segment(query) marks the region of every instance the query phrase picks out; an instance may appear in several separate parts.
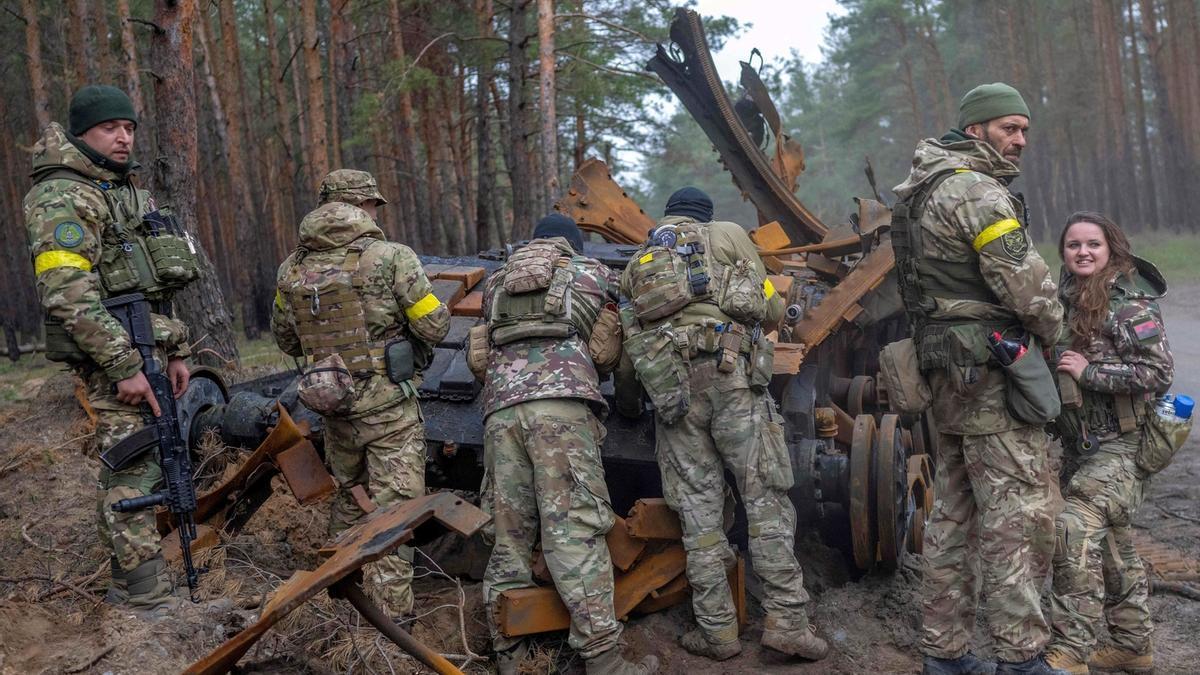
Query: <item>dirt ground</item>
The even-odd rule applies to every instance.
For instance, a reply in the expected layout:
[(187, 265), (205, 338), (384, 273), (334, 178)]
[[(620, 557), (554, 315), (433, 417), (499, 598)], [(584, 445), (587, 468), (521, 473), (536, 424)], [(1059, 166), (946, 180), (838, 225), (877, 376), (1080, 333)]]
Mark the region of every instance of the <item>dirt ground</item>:
[[(282, 484), (242, 532), (201, 557), (211, 571), (202, 577), (200, 605), (186, 605), (173, 619), (151, 624), (101, 602), (109, 579), (108, 563), (95, 531), (94, 485), (98, 467), (86, 418), (73, 397), (73, 377), (44, 368), (0, 371), (0, 624), (0, 673), (176, 673), (255, 620), (264, 598), (296, 569), (312, 568), (325, 534), (326, 512), (322, 505), (300, 507)], [(801, 535), (798, 548), (812, 600), (810, 617), (832, 644), (831, 658), (817, 664), (797, 664), (760, 649), (761, 610), (751, 597), (751, 619), (740, 656), (718, 665), (683, 652), (675, 642), (692, 621), (685, 605), (629, 621), (625, 637), (634, 651), (658, 654), (665, 673), (919, 673), (919, 559), (910, 555), (896, 574), (852, 578), (841, 553), (820, 544), (813, 535)], [(323, 599), (303, 607), (269, 633), (241, 662), (242, 672), (299, 673), (359, 672), (392, 673), (423, 672), (417, 664), (359, 621), (347, 604)], [(478, 583), (443, 575), (427, 558), (419, 558), (416, 614), (404, 627), (471, 673), (494, 672), (486, 659), (487, 639)], [(1195, 436), (1173, 465), (1154, 479), (1149, 498), (1135, 520), (1141, 534), (1200, 559), (1200, 454)], [(1163, 592), (1152, 596), (1157, 673), (1195, 673), (1200, 659), (1200, 602)], [(1164, 303), (1168, 332), (1176, 356), (1176, 392), (1200, 394), (1200, 318), (1193, 309), (1199, 285), (1175, 289)], [(527, 672), (582, 673), (582, 665), (558, 634), (539, 642)], [(985, 627), (980, 625), (975, 651), (989, 653)]]

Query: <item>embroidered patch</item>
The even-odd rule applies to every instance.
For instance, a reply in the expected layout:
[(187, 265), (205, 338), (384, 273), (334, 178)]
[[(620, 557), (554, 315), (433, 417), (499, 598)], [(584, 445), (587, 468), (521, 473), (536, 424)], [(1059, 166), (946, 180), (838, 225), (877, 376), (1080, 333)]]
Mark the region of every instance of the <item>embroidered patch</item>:
[(1160, 330), (1158, 325), (1154, 320), (1150, 319), (1136, 324), (1132, 326), (1135, 335), (1140, 343), (1157, 338), (1160, 334)]
[(1015, 229), (1001, 236), (1002, 247), (1005, 253), (1013, 259), (1019, 261), (1024, 259), (1028, 251), (1029, 245), (1028, 240), (1023, 229)]
[(80, 224), (68, 220), (57, 225), (54, 231), (54, 238), (57, 244), (66, 248), (73, 248), (81, 244), (84, 238), (84, 233)]

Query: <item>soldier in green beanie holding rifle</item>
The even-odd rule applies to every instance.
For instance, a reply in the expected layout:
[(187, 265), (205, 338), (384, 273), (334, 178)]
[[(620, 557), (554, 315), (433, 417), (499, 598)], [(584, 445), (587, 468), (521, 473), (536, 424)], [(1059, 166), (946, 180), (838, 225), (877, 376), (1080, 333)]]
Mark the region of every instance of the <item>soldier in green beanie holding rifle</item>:
[[(908, 179), (894, 189), (900, 200), (893, 209), (892, 233), (900, 291), (912, 329), (919, 367), (933, 392), (931, 410), (940, 434), (935, 490), (938, 498), (925, 533), (922, 648), (926, 675), (977, 673), (1061, 673), (1047, 665), (1043, 652), (1051, 634), (1039, 600), (1053, 550), (1055, 496), (1044, 424), (1058, 414), (1059, 403), (1052, 376), (1041, 356), (1041, 346), (1056, 343), (1063, 313), (1049, 269), (1029, 240), (1024, 201), (1008, 187), (1016, 179), (1030, 121), (1030, 111), (1020, 94), (1008, 84), (992, 83), (973, 88), (960, 101), (958, 125), (939, 139), (924, 139), (917, 147)], [(983, 612), (991, 629), (996, 665), (969, 653), (980, 589), (986, 599)], [(1011, 393), (1010, 382), (1029, 372), (1033, 404), (1023, 406)], [(1012, 359), (992, 351), (993, 340), (1014, 346)]]

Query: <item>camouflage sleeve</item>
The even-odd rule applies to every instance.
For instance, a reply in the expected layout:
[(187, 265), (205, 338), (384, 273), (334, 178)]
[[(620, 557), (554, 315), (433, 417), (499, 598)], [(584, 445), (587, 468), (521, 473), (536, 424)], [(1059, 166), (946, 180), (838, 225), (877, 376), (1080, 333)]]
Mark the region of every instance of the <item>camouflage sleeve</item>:
[[(628, 299), (632, 297), (631, 265), (627, 265), (622, 271), (619, 278), (618, 287), (619, 295), (624, 298)], [(635, 259), (640, 254), (640, 249), (631, 259)]]
[(728, 222), (715, 222), (709, 225), (711, 229), (710, 238), (713, 248), (711, 254), (716, 261), (730, 266), (741, 260), (749, 260), (762, 280), (764, 294), (767, 300), (766, 316), (762, 324), (768, 327), (775, 326), (781, 319), (785, 310), (783, 298), (777, 293), (767, 277), (768, 273), (755, 245), (745, 230), (739, 224)]
[(393, 259), (393, 268), (392, 291), (402, 310), (403, 309), (413, 336), (429, 345), (435, 345), (445, 337), (449, 329), (450, 311), (432, 292), (432, 285), (415, 253), (406, 246), (396, 244)]
[(988, 286), (1004, 306), (1015, 314), (1027, 331), (1039, 337), (1044, 345), (1052, 345), (1057, 342), (1064, 311), (1048, 266), (1033, 246), (1025, 229), (1021, 227), (1008, 192), (996, 184), (993, 179), (971, 173), (982, 178), (964, 191), (953, 211), (955, 221), (961, 229), (960, 233), (978, 254), (981, 272)]
[(1144, 298), (1129, 300), (1113, 313), (1110, 325), (1113, 332), (1112, 340), (1120, 359), (1120, 363), (1090, 363), (1083, 372), (1080, 383), (1084, 388), (1105, 393), (1123, 393), (1166, 392), (1173, 382), (1173, 358), (1167, 339), (1160, 309), (1154, 301)]
[(96, 268), (101, 260), (102, 224), (108, 221), (108, 208), (103, 198), (90, 188), (68, 180), (49, 180), (35, 186), (25, 198), (24, 213), (39, 297), (48, 316), (60, 319), (79, 347), (115, 382), (136, 375), (142, 369), (142, 359), (117, 321), (102, 307), (100, 281)]
[(600, 287), (605, 296), (605, 302), (618, 302), (620, 297), (620, 280), (615, 271), (602, 263), (596, 261), (592, 272), (597, 279)]
[(293, 257), (289, 256), (281, 265), (278, 271), (275, 295), (272, 304), (271, 319), (270, 323), (272, 334), (279, 349), (285, 353), (294, 357), (300, 357), (304, 355), (296, 328), (289, 299), (285, 298), (279, 289), (292, 264)]

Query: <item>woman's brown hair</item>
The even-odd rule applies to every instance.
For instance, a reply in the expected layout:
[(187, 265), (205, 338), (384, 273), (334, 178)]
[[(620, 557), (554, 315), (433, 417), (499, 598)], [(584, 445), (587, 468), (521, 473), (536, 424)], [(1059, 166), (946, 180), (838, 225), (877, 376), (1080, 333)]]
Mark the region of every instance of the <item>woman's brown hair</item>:
[(1100, 331), (1108, 310), (1110, 287), (1117, 278), (1122, 275), (1132, 278), (1135, 266), (1130, 242), (1118, 225), (1102, 214), (1094, 211), (1077, 211), (1068, 218), (1061, 232), (1058, 246), (1059, 258), (1065, 262), (1065, 246), (1067, 233), (1074, 224), (1083, 222), (1095, 224), (1100, 227), (1109, 249), (1109, 260), (1104, 268), (1089, 276), (1080, 278), (1070, 277), (1067, 292), (1073, 311), (1068, 322), (1073, 346), (1078, 349), (1085, 348)]

